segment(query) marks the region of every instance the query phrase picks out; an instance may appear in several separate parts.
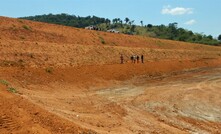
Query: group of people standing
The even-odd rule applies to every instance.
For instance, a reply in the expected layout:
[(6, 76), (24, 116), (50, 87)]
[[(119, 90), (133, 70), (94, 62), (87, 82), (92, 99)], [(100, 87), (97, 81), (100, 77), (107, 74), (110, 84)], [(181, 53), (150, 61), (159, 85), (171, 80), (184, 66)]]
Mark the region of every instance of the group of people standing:
[(137, 55), (132, 55), (131, 58), (131, 62), (134, 63), (139, 63), (140, 61), (141, 58), (141, 63), (144, 63), (144, 56), (142, 54), (141, 56)]
[[(142, 64), (143, 62), (144, 64), (144, 57), (142, 54), (141, 56), (137, 55), (132, 55), (130, 58), (132, 63), (140, 63), (140, 59)], [(122, 53), (120, 57), (121, 63), (122, 65), (124, 62), (124, 58)]]

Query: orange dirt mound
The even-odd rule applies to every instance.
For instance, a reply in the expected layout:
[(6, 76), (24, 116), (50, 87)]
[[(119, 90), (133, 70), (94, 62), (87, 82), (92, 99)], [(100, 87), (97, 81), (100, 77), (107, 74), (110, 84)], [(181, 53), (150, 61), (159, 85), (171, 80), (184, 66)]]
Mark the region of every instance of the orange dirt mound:
[[(166, 40), (155, 39), (147, 37), (101, 32), (43, 23), (24, 20), (0, 17), (0, 81), (0, 104), (1, 108), (0, 113), (0, 132), (3, 133), (192, 133), (196, 132), (201, 133), (220, 133), (221, 126), (219, 118), (220, 104), (219, 92), (220, 77), (216, 75), (216, 71), (199, 71), (199, 73), (195, 73), (196, 69), (207, 67), (219, 67), (221, 64), (221, 48), (217, 47)], [(144, 64), (131, 63), (130, 57), (133, 55), (144, 55)], [(10, 87), (13, 87), (19, 92), (14, 94), (6, 90)], [(120, 54), (124, 55), (124, 64), (120, 64)], [(204, 101), (198, 101), (204, 97), (208, 98)], [(9, 84), (4, 84), (7, 80)], [(187, 78), (191, 78), (190, 82)]]

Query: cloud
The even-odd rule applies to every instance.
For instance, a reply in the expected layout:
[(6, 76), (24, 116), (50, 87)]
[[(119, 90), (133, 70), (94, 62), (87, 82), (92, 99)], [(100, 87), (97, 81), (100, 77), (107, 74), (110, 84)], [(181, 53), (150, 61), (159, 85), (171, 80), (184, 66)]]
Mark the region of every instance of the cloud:
[(193, 8), (191, 8), (177, 7), (173, 8), (169, 5), (164, 7), (163, 8), (161, 12), (162, 14), (177, 15), (192, 14), (193, 12)]
[(193, 20), (190, 20), (184, 23), (184, 24), (188, 25), (192, 25), (196, 23), (196, 20), (192, 19)]

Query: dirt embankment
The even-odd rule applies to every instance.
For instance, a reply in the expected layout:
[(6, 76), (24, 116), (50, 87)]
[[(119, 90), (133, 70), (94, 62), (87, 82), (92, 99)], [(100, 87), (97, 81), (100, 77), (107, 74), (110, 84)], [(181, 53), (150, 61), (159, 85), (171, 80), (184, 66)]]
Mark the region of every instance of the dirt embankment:
[(54, 133), (96, 133), (91, 130), (85, 129), (84, 129), (77, 125), (72, 122), (70, 122), (50, 113), (47, 111), (29, 102), (25, 98), (20, 96), (22, 94), (13, 95), (10, 91), (6, 91), (11, 87), (9, 87), (1, 83), (0, 86), (0, 104), (1, 108), (0, 117), (0, 131), (2, 134), (13, 133), (24, 133), (22, 134), (29, 133), (47, 134)]
[[(169, 119), (168, 115), (157, 115), (165, 108), (154, 91), (137, 92), (137, 88), (131, 89), (131, 87), (139, 85), (141, 78), (136, 82), (131, 82), (138, 77), (143, 76), (142, 82), (148, 81), (159, 76), (159, 77), (173, 73), (204, 67), (215, 67), (221, 65), (221, 48), (217, 47), (173, 41), (156, 39), (145, 37), (108, 33), (67, 27), (23, 20), (0, 17), (0, 80), (4, 80), (0, 85), (0, 133), (7, 133), (13, 132), (18, 133), (93, 133), (96, 132), (102, 133), (186, 133), (200, 130), (199, 128), (171, 124), (171, 122), (165, 122), (165, 119)], [(214, 123), (216, 128), (211, 129), (205, 126), (207, 123), (178, 114), (181, 120), (187, 122), (192, 122), (193, 126), (199, 123), (204, 124), (201, 128), (208, 132), (217, 132), (217, 128), (220, 128), (220, 123), (208, 122), (209, 126)], [(151, 99), (151, 94), (156, 96), (152, 100), (153, 101), (157, 98), (160, 104), (163, 108), (159, 110), (155, 103), (149, 107), (154, 109), (144, 110), (143, 106), (149, 98)], [(140, 55), (144, 54), (144, 64), (131, 63), (130, 58), (131, 55)], [(9, 87), (5, 85), (4, 81), (8, 81), (19, 93), (15, 95), (7, 91)], [(120, 64), (120, 53), (124, 56), (124, 64)], [(172, 96), (176, 92), (175, 88), (167, 92)], [(120, 86), (130, 85), (128, 89)], [(141, 100), (142, 107), (136, 103)], [(117, 87), (112, 94), (112, 87)], [(123, 90), (118, 91), (118, 86)], [(170, 100), (168, 105), (173, 105)], [(169, 89), (170, 85), (164, 87)], [(125, 96), (121, 95), (125, 92)]]
[(12, 19), (1, 17), (0, 20), (0, 29), (1, 33), (0, 38), (0, 46), (1, 50), (0, 64), (1, 66), (14, 65), (14, 66), (19, 65), (35, 67), (44, 67), (49, 66), (66, 67), (84, 65), (111, 64), (115, 64), (119, 63), (120, 54), (124, 54), (125, 61), (130, 61), (130, 55), (139, 55), (143, 54), (146, 62), (150, 61), (167, 60), (196, 60), (212, 58), (220, 58), (221, 54), (221, 48), (217, 47), (173, 41), (167, 40), (163, 40), (138, 36), (132, 36), (121, 34), (117, 34), (81, 29), (49, 24), (16, 19)]
[[(220, 121), (221, 117), (220, 113), (221, 109), (220, 104), (220, 75), (214, 75), (221, 70), (214, 70), (212, 76), (208, 75), (207, 69), (202, 71), (184, 69), (180, 62), (161, 62), (141, 65), (137, 64), (87, 66), (68, 68), (54, 68), (51, 73), (43, 69), (31, 68), (1, 68), (1, 77), (7, 81), (11, 82), (13, 87), (19, 92), (18, 96), (13, 95), (4, 88), (1, 91), (2, 94), (1, 101), (3, 119), (7, 115), (15, 118), (10, 119), (17, 122), (14, 124), (21, 124), (16, 120), (20, 120), (21, 115), (25, 115), (22, 127), (12, 128), (2, 128), (1, 132), (22, 132), (26, 133), (27, 128), (32, 127), (31, 132), (66, 133), (92, 132), (105, 133), (177, 133), (192, 133), (196, 132), (205, 133), (220, 133), (221, 125)], [(203, 66), (219, 64), (215, 59), (213, 63), (209, 59), (207, 63), (186, 61), (184, 67)], [(4, 97), (8, 95), (14, 96), (9, 100)], [(15, 111), (9, 115), (7, 110)], [(184, 71), (181, 75), (177, 75), (180, 71)], [(59, 124), (60, 120), (65, 124)], [(4, 126), (8, 123), (3, 121)], [(21, 111), (28, 111), (26, 114)], [(40, 125), (39, 127), (35, 128), (36, 125)], [(68, 128), (73, 125), (72, 129)], [(16, 111), (19, 115), (15, 115)], [(172, 72), (175, 70), (179, 72)], [(81, 128), (87, 128), (87, 130)], [(28, 121), (33, 120), (34, 122)]]

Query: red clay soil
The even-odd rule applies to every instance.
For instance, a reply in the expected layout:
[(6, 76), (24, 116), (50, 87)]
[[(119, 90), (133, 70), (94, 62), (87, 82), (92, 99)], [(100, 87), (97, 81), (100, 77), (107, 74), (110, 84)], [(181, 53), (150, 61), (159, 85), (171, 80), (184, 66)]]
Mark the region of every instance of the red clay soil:
[(69, 121), (63, 119), (55, 115), (50, 113), (43, 109), (29, 102), (18, 94), (16, 95), (13, 94), (8, 91), (8, 87), (3, 85), (0, 85), (0, 104), (1, 108), (0, 119), (0, 130), (1, 134), (16, 133), (37, 133), (41, 134), (60, 133), (96, 133), (91, 130), (84, 129), (77, 125)]
[[(0, 17), (0, 81), (0, 104), (1, 108), (0, 113), (0, 132), (3, 133), (192, 133), (196, 132), (201, 133), (221, 133), (221, 118), (217, 111), (221, 110), (220, 105), (220, 93), (219, 89), (220, 81), (216, 71), (208, 71), (206, 79), (203, 78), (204, 71), (197, 73), (188, 73), (201, 68), (221, 67), (221, 48), (217, 47), (166, 40), (155, 39), (147, 37), (118, 34), (87, 30), (10, 18)], [(140, 55), (144, 54), (144, 64), (140, 63), (131, 63), (130, 58), (131, 55)], [(120, 64), (120, 54), (124, 55), (124, 64)], [(8, 90), (11, 86), (19, 93), (12, 93)], [(207, 95), (205, 102), (198, 101)], [(200, 91), (205, 89), (211, 89), (205, 93)], [(190, 82), (186, 78), (194, 78), (198, 76)], [(200, 108), (204, 104), (208, 109)]]

